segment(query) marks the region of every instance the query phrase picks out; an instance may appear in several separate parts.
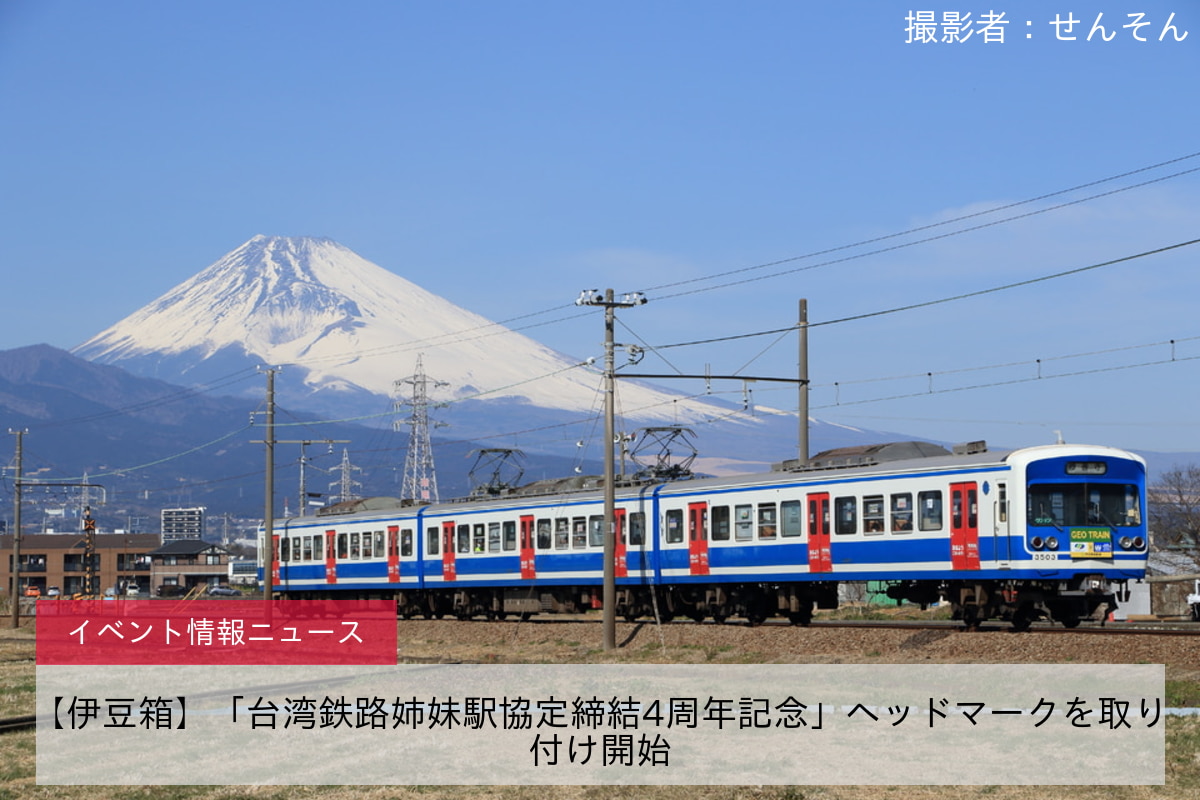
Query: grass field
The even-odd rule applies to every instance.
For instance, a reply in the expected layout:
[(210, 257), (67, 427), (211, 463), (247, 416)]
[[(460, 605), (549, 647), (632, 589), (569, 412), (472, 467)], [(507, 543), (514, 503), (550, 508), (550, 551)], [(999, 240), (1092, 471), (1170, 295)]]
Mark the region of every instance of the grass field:
[[(1189, 800), (1200, 796), (1200, 718), (1166, 718), (1166, 785), (1141, 787), (1109, 786), (871, 786), (867, 787), (815, 786), (721, 786), (633, 787), (561, 786), (546, 787), (406, 786), (37, 786), (35, 770), (35, 732), (27, 731), (0, 735), (0, 800), (63, 798), (67, 800), (183, 800), (319, 798), (323, 800), (342, 800), (352, 798), (459, 798), (463, 800), (534, 800), (539, 797), (572, 800), (791, 800), (908, 800), (963, 798), (995, 800), (1037, 800), (1066, 797), (1076, 800)], [(33, 713), (35, 700), (33, 632), (28, 626), (17, 630), (0, 629), (0, 717)], [(1167, 687), (1171, 705), (1200, 705), (1200, 684), (1189, 680), (1172, 680)], [(696, 655), (688, 649), (657, 646), (654, 661), (693, 661)], [(796, 752), (796, 758), (820, 758), (820, 753)], [(629, 661), (644, 660), (645, 653), (628, 652)], [(957, 754), (945, 753), (948, 770), (952, 768)], [(1102, 758), (1122, 758), (1119, 750), (1100, 754)], [(504, 653), (492, 654), (504, 660)]]

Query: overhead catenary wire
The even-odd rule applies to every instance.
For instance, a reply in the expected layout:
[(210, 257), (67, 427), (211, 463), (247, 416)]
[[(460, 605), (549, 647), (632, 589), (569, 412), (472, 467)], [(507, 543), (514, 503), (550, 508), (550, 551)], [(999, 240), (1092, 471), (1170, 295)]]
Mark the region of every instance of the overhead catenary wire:
[[(1200, 239), (1194, 239), (1118, 258), (1028, 279), (936, 299), (907, 304), (808, 324), (809, 328), (834, 325), (904, 312), (996, 293), (1082, 273), (1180, 249), (1200, 243)], [(675, 343), (655, 345), (653, 351), (702, 345), (794, 332), (796, 325), (754, 332)]]
[[(1137, 169), (1024, 200), (989, 208), (945, 220), (847, 244), (742, 268), (715, 273), (705, 276), (649, 287), (640, 291), (647, 293), (759, 270), (890, 240), (1024, 206), (1073, 192), (1199, 157), (1200, 151)], [(928, 238), (851, 257), (855, 258), (881, 253), (966, 233), (1058, 210), (1154, 184), (1200, 171), (1200, 167), (1193, 167), (1182, 171), (1018, 215)], [(669, 295), (664, 297), (676, 297), (750, 282), (843, 262), (851, 259), (838, 259), (809, 266), (724, 284), (720, 286)]]

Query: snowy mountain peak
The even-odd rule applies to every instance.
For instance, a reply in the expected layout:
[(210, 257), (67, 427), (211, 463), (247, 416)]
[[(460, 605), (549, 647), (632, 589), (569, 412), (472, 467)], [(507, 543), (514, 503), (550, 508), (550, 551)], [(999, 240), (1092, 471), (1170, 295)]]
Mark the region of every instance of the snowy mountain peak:
[[(597, 409), (598, 376), (576, 366), (578, 362), (432, 294), (329, 239), (256, 236), (188, 280), (76, 348), (73, 353), (89, 360), (124, 366), (135, 373), (192, 384), (251, 362), (299, 366), (308, 392), (365, 392), (382, 397), (392, 395), (394, 381), (410, 374), (421, 352), (431, 376), (448, 383), (460, 397), (485, 392), (485, 400), (503, 396), (538, 407), (586, 413)], [(687, 407), (699, 418), (715, 413), (712, 406), (682, 399), (678, 395), (633, 383), (621, 386), (624, 404), (645, 420), (673, 420)]]

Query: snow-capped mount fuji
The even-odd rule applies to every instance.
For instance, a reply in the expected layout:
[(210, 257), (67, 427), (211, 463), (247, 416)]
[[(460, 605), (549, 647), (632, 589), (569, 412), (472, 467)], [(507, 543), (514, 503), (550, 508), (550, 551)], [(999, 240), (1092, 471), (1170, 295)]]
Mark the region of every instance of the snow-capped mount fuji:
[[(597, 411), (599, 376), (573, 359), (448, 302), (327, 238), (255, 237), (151, 303), (74, 349), (74, 354), (92, 361), (120, 366), (137, 374), (194, 386), (248, 365), (281, 365), (293, 392), (302, 386), (305, 397), (285, 399), (290, 405), (343, 416), (386, 410), (396, 380), (411, 375), (419, 354), (430, 377), (448, 383), (454, 398), (475, 397), (577, 414)], [(666, 424), (682, 418), (692, 422), (729, 412), (726, 407), (700, 402), (642, 384), (621, 383), (622, 406), (644, 425)]]

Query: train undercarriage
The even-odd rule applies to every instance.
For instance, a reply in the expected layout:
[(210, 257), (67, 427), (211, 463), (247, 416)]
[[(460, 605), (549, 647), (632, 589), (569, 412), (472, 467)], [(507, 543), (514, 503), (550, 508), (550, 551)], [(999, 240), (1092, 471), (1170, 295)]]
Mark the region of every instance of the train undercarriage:
[[(1010, 621), (1015, 630), (1026, 630), (1037, 620), (1050, 619), (1072, 629), (1085, 619), (1105, 619), (1118, 607), (1114, 591), (1101, 575), (1078, 575), (1068, 581), (994, 580), (964, 581), (889, 581), (885, 594), (892, 600), (917, 604), (923, 609), (938, 603), (949, 603), (953, 618), (973, 629), (988, 620)], [(654, 587), (618, 587), (616, 591), (616, 615), (630, 623), (642, 619), (666, 622), (679, 618), (722, 623), (735, 616), (757, 625), (771, 618), (784, 618), (797, 625), (809, 625), (816, 609), (829, 610), (839, 607), (839, 582), (821, 582), (713, 584), (684, 584)], [(555, 586), (522, 588), (490, 588), (468, 587), (414, 591), (346, 593), (350, 596), (394, 596), (399, 618), (503, 620), (512, 617), (526, 619), (539, 614), (576, 613), (602, 608), (600, 587)], [(328, 595), (304, 592), (286, 594), (303, 597)]]
[[(720, 623), (736, 615), (756, 625), (772, 617), (784, 617), (795, 624), (806, 625), (812, 620), (814, 608), (833, 609), (838, 607), (837, 582), (814, 582), (810, 583), (766, 584), (678, 585), (666, 587), (619, 587), (616, 592), (616, 615), (631, 623), (644, 618), (664, 622), (683, 617), (698, 621), (710, 619)], [(543, 587), (534, 589), (466, 588), (446, 590), (402, 591), (396, 594), (398, 615), (409, 620), (416, 617), (502, 620), (514, 615), (525, 618), (544, 613), (573, 613), (602, 608), (600, 587)]]
[(887, 596), (891, 599), (919, 604), (922, 609), (942, 600), (950, 603), (953, 619), (961, 620), (967, 628), (977, 628), (981, 622), (994, 619), (1010, 621), (1015, 630), (1027, 630), (1034, 621), (1049, 619), (1073, 629), (1085, 619), (1095, 618), (1101, 606), (1105, 607), (1099, 617), (1102, 624), (1117, 607), (1116, 595), (1103, 576), (1081, 574), (1065, 581), (1053, 580), (1040, 581), (1020, 580), (997, 581), (903, 582), (892, 583), (887, 590)]

